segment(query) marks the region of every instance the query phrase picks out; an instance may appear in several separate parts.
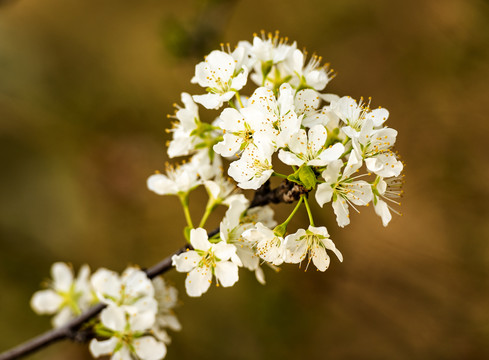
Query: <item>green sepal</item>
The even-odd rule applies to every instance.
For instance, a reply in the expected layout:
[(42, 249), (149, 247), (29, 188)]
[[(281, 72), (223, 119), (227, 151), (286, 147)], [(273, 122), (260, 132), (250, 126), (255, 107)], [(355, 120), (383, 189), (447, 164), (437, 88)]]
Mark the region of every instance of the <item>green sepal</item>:
[(264, 80), (267, 77), (271, 70), (273, 65), (273, 60), (268, 60), (270, 61), (262, 62), (261, 67), (262, 72)]
[(113, 351), (112, 352), (112, 353), (116, 353), (117, 351), (121, 350), (122, 346), (123, 348), (123, 343), (121, 342), (119, 342), (115, 347)]
[(276, 226), (273, 231), (276, 236), (280, 237), (284, 237), (285, 234), (287, 229), (287, 225), (283, 223), (281, 224)]
[(294, 172), (294, 173), (287, 176), (287, 180), (300, 184), (301, 184), (300, 178), (299, 175), (299, 170), (301, 169), (299, 169)]
[(309, 190), (314, 188), (316, 186), (317, 180), (316, 175), (310, 166), (301, 166), (298, 171), (299, 178), (304, 187)]

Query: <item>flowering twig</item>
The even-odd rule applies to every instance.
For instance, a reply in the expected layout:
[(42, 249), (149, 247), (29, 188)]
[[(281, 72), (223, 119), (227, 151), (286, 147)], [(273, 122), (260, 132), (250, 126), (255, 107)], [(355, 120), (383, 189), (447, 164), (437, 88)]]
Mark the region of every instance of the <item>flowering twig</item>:
[[(330, 202), (340, 228), (350, 224), (350, 208), (359, 213), (358, 207), (372, 205), (385, 226), (391, 221), (391, 203), (400, 205), (403, 163), (393, 149), (398, 131), (384, 126), (390, 112), (383, 108), (372, 109), (369, 102), (322, 92), (333, 76), (326, 66), (320, 66), (321, 58), (314, 56), (307, 63), (305, 53), (279, 36), (263, 32), (261, 37), (255, 35), (252, 43), (241, 41), (232, 53), (229, 46), (213, 51), (197, 64), (192, 82), (206, 89), (201, 95), (180, 94), (183, 106), (177, 105), (171, 130), (172, 139), (168, 144), (168, 158), (187, 156), (191, 158), (167, 167), (165, 175), (158, 171), (147, 179), (148, 189), (159, 195), (179, 196), (188, 225), (183, 230), (188, 244), (145, 272), (131, 266), (120, 275), (103, 267), (90, 276), (88, 264), (83, 266), (75, 279), (72, 269), (65, 263), (54, 263), (51, 269), (53, 280), (45, 290), (37, 291), (30, 300), (33, 310), (40, 314), (56, 314), (52, 320), (55, 329), (1, 355), (0, 360), (19, 358), (58, 340), (67, 338), (81, 343), (90, 340), (89, 349), (95, 358), (105, 355), (120, 359), (162, 360), (165, 356), (170, 338), (165, 329), (179, 331), (182, 327), (173, 313), (177, 300), (177, 289), (165, 285), (162, 278), (151, 279), (175, 266), (176, 271), (186, 273), (185, 288), (189, 296), (198, 297), (207, 292), (214, 280), (217, 286), (232, 287), (239, 279), (239, 268), (253, 271), (259, 283), (265, 284), (263, 262), (275, 268), (285, 263), (300, 264), (305, 260), (322, 272), (329, 268), (331, 252), (340, 262), (344, 259), (324, 226), (316, 226), (308, 199), (311, 193), (320, 207)], [(205, 211), (196, 229), (190, 215), (189, 193), (200, 186), (205, 186), (209, 198)], [(277, 225), (272, 207), (262, 205), (298, 202), (286, 219)], [(208, 233), (204, 226), (211, 213), (221, 204), (228, 208), (217, 229)], [(307, 212), (310, 226), (291, 232), (287, 229), (291, 219), (303, 206)], [(212, 123), (200, 121), (199, 104), (207, 109), (224, 109)], [(245, 94), (248, 77), (258, 86), (251, 95)], [(237, 188), (256, 190), (252, 203)], [(273, 175), (284, 180), (277, 188), (272, 189), (269, 180)], [(278, 159), (288, 170), (278, 173), (274, 164)], [(100, 300), (100, 305), (89, 307)]]
[[(100, 302), (78, 317), (72, 320), (65, 325), (46, 332), (12, 349), (0, 354), (0, 360), (7, 360), (16, 359), (25, 356), (60, 340), (66, 339), (70, 339), (81, 342), (88, 340), (86, 336), (80, 336), (80, 330), (85, 323), (100, 313), (107, 305)], [(171, 269), (172, 267), (171, 259), (173, 255), (177, 255), (187, 250), (191, 245), (186, 245), (145, 271), (149, 279), (151, 279)]]

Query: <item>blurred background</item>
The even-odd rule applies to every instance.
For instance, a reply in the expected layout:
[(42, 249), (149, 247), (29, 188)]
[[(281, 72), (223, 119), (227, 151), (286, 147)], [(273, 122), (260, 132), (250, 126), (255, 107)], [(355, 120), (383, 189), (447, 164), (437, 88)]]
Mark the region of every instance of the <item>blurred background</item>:
[[(328, 272), (302, 271), (294, 265), (283, 266), (281, 272), (266, 271), (267, 286), (260, 286), (249, 272), (241, 271), (239, 283), (231, 289), (213, 288), (201, 298), (191, 299), (184, 294), (184, 275), (172, 271), (166, 277), (180, 289), (182, 307), (176, 309), (184, 330), (175, 334), (166, 359), (484, 359), (489, 358), (489, 168), (487, 158), (489, 82), (489, 2), (480, 0), (412, 1), (367, 0), (317, 1), (149, 0), (132, 1), (110, 0), (2, 0), (0, 8), (0, 350), (4, 350), (50, 328), (49, 318), (35, 315), (28, 305), (31, 296), (49, 276), (50, 265), (56, 261), (71, 262), (77, 270), (82, 263), (122, 271), (129, 263), (148, 267), (184, 244), (181, 231), (185, 223), (177, 198), (160, 197), (146, 189), (145, 178), (165, 165), (168, 118), (182, 91), (200, 93), (200, 87), (190, 84), (196, 62), (222, 42), (251, 41), (253, 32), (278, 30), (301, 47), (321, 55), (338, 74), (326, 90), (342, 95), (373, 97), (372, 105), (386, 107), (391, 114), (387, 125), (399, 131), (397, 147), (407, 164), (403, 217), (396, 216), (386, 229), (370, 207), (352, 217), (352, 224), (342, 230), (337, 227), (331, 207), (315, 208), (345, 259), (343, 263), (334, 260)], [(62, 342), (31, 355), (31, 359), (91, 359), (86, 345)], [(203, 209), (206, 198), (203, 190), (191, 197), (195, 217)], [(306, 213), (300, 213), (291, 225), (294, 229), (307, 223)], [(291, 209), (278, 207), (277, 220), (283, 219)], [(209, 230), (219, 224), (216, 217), (209, 224)]]

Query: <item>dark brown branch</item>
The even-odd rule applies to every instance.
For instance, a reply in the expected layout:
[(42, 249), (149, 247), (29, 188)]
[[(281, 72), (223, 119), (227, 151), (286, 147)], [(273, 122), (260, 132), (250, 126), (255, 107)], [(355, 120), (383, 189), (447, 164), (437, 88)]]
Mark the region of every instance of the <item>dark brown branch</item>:
[[(94, 306), (78, 317), (61, 327), (53, 329), (42, 334), (1, 354), (0, 355), (0, 360), (10, 360), (20, 358), (60, 340), (69, 339), (79, 342), (85, 342), (94, 337), (93, 331), (82, 328), (85, 323), (100, 313), (107, 306), (101, 303)], [(308, 191), (301, 186), (286, 180), (276, 188), (272, 190), (268, 181), (260, 188), (256, 191), (250, 207), (263, 206), (272, 203), (291, 203), (299, 199), (300, 196)], [(172, 259), (173, 255), (177, 255), (191, 248), (191, 245), (187, 244), (172, 254), (150, 268), (144, 271), (150, 279), (162, 274), (172, 268)], [(219, 232), (219, 227), (209, 233), (209, 238)]]

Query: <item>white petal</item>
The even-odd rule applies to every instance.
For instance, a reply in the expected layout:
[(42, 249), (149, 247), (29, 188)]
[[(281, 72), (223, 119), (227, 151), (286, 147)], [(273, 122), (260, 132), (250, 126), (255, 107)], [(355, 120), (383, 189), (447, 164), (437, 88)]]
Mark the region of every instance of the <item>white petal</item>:
[(389, 113), (387, 109), (381, 108), (379, 109), (375, 109), (370, 112), (366, 116), (372, 120), (374, 127), (378, 127), (382, 125), (387, 119), (389, 115)]
[[(332, 146), (322, 151), (319, 157), (322, 163), (320, 166), (326, 165), (327, 164), (333, 161), (338, 160), (345, 150), (343, 144), (339, 143), (337, 143)], [(316, 166), (315, 164), (311, 164), (311, 165)]]
[(193, 100), (197, 103), (201, 104), (202, 105), (208, 109), (217, 109), (221, 107), (223, 103), (223, 101), (220, 94), (205, 94), (203, 95), (193, 95)]
[(317, 269), (323, 272), (328, 268), (330, 263), (330, 259), (326, 252), (326, 249), (316, 244), (314, 244), (311, 250), (312, 260)]
[(167, 350), (165, 344), (156, 340), (153, 336), (145, 336), (135, 340), (133, 343), (135, 350), (136, 354), (143, 360), (158, 360), (164, 358), (166, 354)]
[(115, 331), (123, 331), (126, 325), (125, 312), (121, 308), (114, 306), (110, 305), (102, 311), (100, 317), (102, 324), (108, 328)]
[(221, 261), (216, 264), (215, 271), (216, 278), (223, 287), (229, 287), (235, 284), (239, 280), (238, 273), (238, 266), (232, 262), (228, 261)]
[(342, 254), (336, 247), (334, 243), (331, 239), (327, 238), (329, 239), (322, 239), (322, 241), (326, 249), (333, 251), (335, 255), (336, 255), (340, 262), (343, 262), (343, 258)]
[(240, 149), (243, 142), (241, 138), (230, 133), (225, 133), (223, 136), (223, 141), (218, 143), (213, 146), (213, 150), (217, 153), (225, 157), (229, 157), (235, 155)]
[(340, 227), (344, 227), (350, 223), (348, 205), (346, 202), (347, 201), (339, 196), (338, 196), (337, 200), (333, 202), (332, 207), (333, 205), (334, 212), (336, 215), (337, 222)]
[(285, 238), (286, 254), (285, 262), (290, 263), (298, 263), (302, 261), (305, 257), (308, 249), (307, 239), (302, 237), (307, 233), (304, 229), (299, 229), (296, 233), (289, 235)]
[(119, 298), (120, 294), (121, 286), (121, 282), (117, 273), (103, 268), (101, 268), (94, 273), (91, 278), (91, 283), (100, 300), (103, 300), (103, 296), (104, 294), (111, 297)]
[(123, 282), (125, 285), (125, 291), (127, 295), (134, 298), (144, 296), (154, 296), (154, 289), (153, 285), (151, 281), (144, 272), (138, 269), (130, 268), (134, 270), (125, 278), (123, 273)]
[(138, 312), (130, 315), (129, 322), (130, 324), (131, 330), (136, 331), (145, 331), (151, 328), (153, 325), (155, 321), (155, 312), (151, 311), (145, 311), (143, 312)]
[(377, 199), (377, 204), (374, 205), (374, 209), (376, 213), (376, 214), (380, 216), (382, 220), (383, 226), (387, 226), (392, 218), (392, 216), (389, 210), (387, 203), (382, 200), (378, 198)]
[[(327, 137), (327, 133), (326, 128), (322, 125), (315, 125), (309, 130), (308, 137), (308, 144), (313, 153), (316, 154), (320, 151), (325, 144)], [(333, 160), (336, 160), (339, 156), (338, 157)]]
[(111, 360), (133, 360), (133, 358), (130, 351), (125, 344), (122, 348), (112, 355)]
[(297, 133), (293, 134), (289, 141), (289, 147), (291, 151), (295, 154), (302, 156), (305, 156), (308, 152), (308, 140), (306, 132), (304, 129), (300, 129)]
[(243, 88), (246, 85), (248, 76), (248, 70), (246, 66), (243, 66), (243, 71), (238, 74), (238, 75), (234, 77), (231, 84), (231, 88), (235, 90), (239, 90)]
[(323, 171), (322, 176), (325, 179), (326, 183), (333, 184), (337, 181), (340, 173), (341, 167), (343, 166), (343, 162), (341, 160), (337, 160), (328, 164), (327, 168)]
[(315, 195), (315, 198), (318, 204), (322, 207), (326, 203), (330, 202), (333, 194), (333, 190), (330, 184), (328, 183), (323, 183), (318, 185)]
[(221, 187), (214, 181), (208, 180), (209, 181), (204, 181), (204, 185), (213, 198), (216, 199), (219, 197)]
[(191, 271), (188, 275), (185, 282), (185, 286), (187, 291), (187, 294), (192, 297), (199, 297), (208, 290), (212, 282), (212, 270), (208, 267), (200, 267)]
[(69, 291), (73, 282), (73, 273), (71, 268), (66, 264), (62, 262), (58, 262), (53, 264), (51, 269), (52, 277), (54, 281), (54, 289), (65, 292)]
[(222, 241), (218, 243), (213, 245), (213, 250), (216, 257), (223, 261), (229, 260), (232, 256), (236, 254), (236, 248), (234, 245), (230, 244), (226, 244), (226, 242)]
[(308, 227), (308, 231), (312, 232), (312, 233), (320, 235), (326, 238), (330, 237), (329, 236), (329, 234), (326, 228), (326, 227), (323, 226), (319, 227), (315, 227), (311, 225)]
[(147, 180), (147, 185), (148, 189), (154, 192), (159, 195), (176, 194), (178, 191), (177, 187), (174, 181), (171, 180), (166, 176), (162, 174), (155, 174), (150, 176)]
[(207, 251), (211, 246), (211, 244), (208, 240), (208, 236), (206, 230), (202, 228), (198, 228), (196, 229), (192, 229), (190, 232), (190, 242), (194, 249), (199, 250)]
[(266, 284), (265, 277), (264, 273), (261, 267), (257, 267), (255, 271), (255, 275), (257, 280), (260, 284), (264, 285)]
[(172, 258), (172, 265), (176, 267), (177, 272), (188, 272), (195, 268), (198, 265), (202, 258), (195, 250), (190, 250), (178, 255), (174, 255)]
[(144, 296), (146, 297), (138, 298), (136, 302), (132, 303), (129, 305), (124, 305), (124, 307), (125, 311), (131, 314), (134, 314), (141, 313), (149, 311), (150, 312), (156, 313), (158, 309), (158, 303), (156, 299), (152, 296)]
[(52, 290), (42, 290), (36, 292), (31, 299), (30, 305), (35, 312), (39, 314), (52, 314), (56, 312), (59, 308), (63, 301), (62, 297)]
[(278, 156), (281, 161), (286, 164), (292, 166), (301, 166), (304, 162), (304, 160), (299, 159), (296, 155), (288, 151), (281, 149), (280, 148)]
[(96, 339), (92, 339), (89, 345), (89, 349), (92, 355), (96, 358), (102, 355), (108, 355), (112, 353), (118, 343), (118, 339), (114, 337), (109, 338), (111, 339), (100, 341)]
[(371, 201), (373, 196), (370, 184), (365, 181), (361, 180), (362, 181), (357, 181), (350, 183), (343, 183), (343, 187), (348, 190), (346, 195), (349, 200), (356, 205), (365, 206)]
[(382, 154), (375, 157), (366, 159), (365, 162), (368, 169), (378, 175), (382, 177), (388, 177), (399, 176), (403, 168), (402, 162), (395, 159), (394, 155)]

